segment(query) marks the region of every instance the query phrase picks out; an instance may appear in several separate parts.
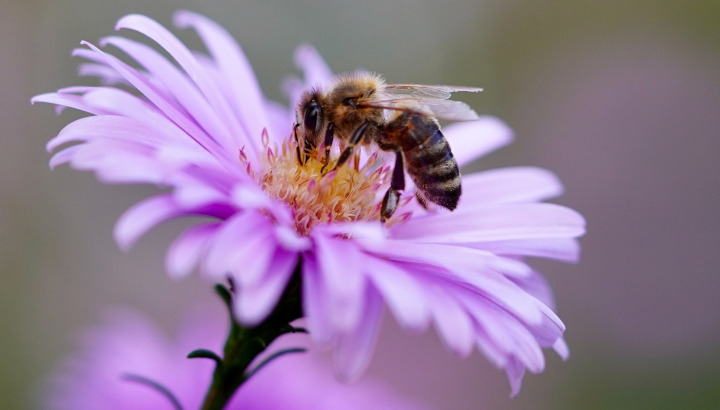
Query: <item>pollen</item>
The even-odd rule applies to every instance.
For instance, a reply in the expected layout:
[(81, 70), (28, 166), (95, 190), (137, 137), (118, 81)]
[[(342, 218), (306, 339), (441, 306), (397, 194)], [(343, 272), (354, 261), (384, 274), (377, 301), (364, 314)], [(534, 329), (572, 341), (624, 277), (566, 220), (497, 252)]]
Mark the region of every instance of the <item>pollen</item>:
[[(263, 175), (257, 175), (258, 182), (268, 195), (283, 201), (293, 208), (297, 232), (306, 236), (316, 224), (362, 221), (380, 221), (381, 194), (388, 187), (391, 171), (375, 153), (370, 155), (363, 164), (358, 153), (342, 167), (335, 168), (335, 159), (326, 164), (319, 159), (320, 155), (315, 151), (308, 154), (301, 154), (293, 138), (287, 138), (280, 147), (267, 147)], [(263, 137), (263, 142), (267, 144), (267, 139)]]

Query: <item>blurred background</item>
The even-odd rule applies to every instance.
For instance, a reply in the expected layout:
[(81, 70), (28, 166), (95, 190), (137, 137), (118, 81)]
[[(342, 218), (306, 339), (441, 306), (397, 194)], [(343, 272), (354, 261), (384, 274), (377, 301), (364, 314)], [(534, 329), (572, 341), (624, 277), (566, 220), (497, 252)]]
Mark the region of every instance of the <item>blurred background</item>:
[[(369, 375), (440, 409), (720, 409), (720, 88), (720, 1), (568, 0), (541, 2), (488, 0), (312, 1), (248, 0), (202, 2), (178, 1), (0, 0), (0, 284), (0, 409), (37, 408), (38, 384), (76, 345), (78, 331), (99, 321), (99, 312), (109, 306), (129, 305), (144, 311), (170, 331), (191, 304), (216, 302), (208, 285), (195, 278), (173, 283), (164, 275), (163, 260), (165, 248), (182, 227), (173, 223), (153, 231), (127, 254), (117, 249), (110, 232), (122, 211), (154, 190), (147, 187), (103, 186), (90, 175), (63, 168), (50, 172), (44, 144), (78, 114), (68, 112), (57, 118), (49, 105), (29, 106), (33, 95), (89, 81), (78, 79), (70, 52), (82, 40), (94, 41), (112, 33), (117, 18), (133, 12), (146, 14), (170, 27), (173, 10), (186, 7), (215, 19), (238, 39), (256, 70), (267, 96), (284, 102), (279, 81), (294, 70), (291, 53), (299, 43), (313, 43), (336, 72), (362, 67), (385, 74), (389, 82), (472, 85), (486, 88), (483, 93), (465, 98), (478, 112), (502, 117), (516, 132), (515, 143), (464, 170), (535, 164), (558, 173), (568, 192), (557, 201), (581, 211), (589, 222), (579, 265), (537, 262), (556, 290), (558, 310), (565, 323), (572, 356), (566, 364), (549, 352), (547, 370), (542, 375), (526, 375), (521, 395), (511, 400), (506, 377), (477, 353), (467, 360), (458, 360), (444, 350), (435, 334), (406, 335), (387, 317)], [(179, 36), (195, 47), (200, 43), (189, 32)]]

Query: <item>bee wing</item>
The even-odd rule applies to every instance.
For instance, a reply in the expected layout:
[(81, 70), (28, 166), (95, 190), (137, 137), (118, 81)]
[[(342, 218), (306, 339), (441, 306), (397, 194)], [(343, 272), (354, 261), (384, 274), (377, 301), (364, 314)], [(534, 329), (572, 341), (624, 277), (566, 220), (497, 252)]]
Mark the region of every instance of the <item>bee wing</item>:
[(372, 107), (393, 110), (397, 110), (409, 112), (414, 112), (421, 115), (430, 115), (442, 119), (452, 121), (465, 121), (474, 120), (479, 118), (476, 112), (464, 102), (438, 98), (398, 97), (372, 101)]
[(407, 96), (419, 98), (442, 99), (449, 99), (452, 92), (481, 92), (483, 88), (459, 86), (437, 85), (407, 84), (392, 84), (390, 85), (386, 85), (384, 89), (385, 93), (391, 96), (399, 96), (397, 97)]
[(392, 84), (385, 86), (383, 92), (387, 98), (376, 102), (380, 105), (384, 106), (389, 105), (388, 109), (403, 109), (403, 106), (407, 106), (412, 107), (416, 105), (421, 107), (421, 112), (426, 111), (430, 111), (432, 115), (438, 118), (453, 121), (460, 121), (473, 120), (479, 118), (473, 109), (463, 102), (457, 101), (449, 100), (453, 92), (481, 92), (481, 88), (474, 87), (439, 85), (403, 84)]

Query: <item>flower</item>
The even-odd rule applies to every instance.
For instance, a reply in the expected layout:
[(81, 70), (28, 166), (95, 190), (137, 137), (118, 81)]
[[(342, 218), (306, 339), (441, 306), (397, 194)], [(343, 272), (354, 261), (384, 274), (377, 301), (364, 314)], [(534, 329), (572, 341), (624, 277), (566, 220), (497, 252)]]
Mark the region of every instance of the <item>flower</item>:
[[(69, 358), (47, 380), (43, 398), (47, 407), (53, 409), (91, 410), (100, 409), (173, 409), (171, 395), (183, 409), (199, 408), (212, 378), (213, 361), (205, 359), (186, 359), (187, 352), (202, 346), (209, 346), (220, 352), (223, 330), (222, 321), (208, 321), (208, 317), (220, 319), (222, 315), (198, 315), (188, 317), (180, 326), (180, 331), (170, 340), (148, 319), (136, 312), (125, 309), (117, 309), (107, 313), (104, 323), (85, 332), (82, 339), (83, 347)], [(351, 386), (344, 385), (335, 380), (327, 370), (328, 364), (313, 350), (306, 353), (288, 355), (280, 360), (274, 360), (258, 371), (233, 397), (226, 409), (380, 409), (423, 409), (427, 407), (397, 395), (386, 385), (370, 380)], [(289, 335), (269, 347), (273, 350), (302, 346), (302, 339)]]
[[(90, 61), (80, 66), (80, 73), (98, 77), (105, 85), (72, 87), (34, 97), (34, 101), (75, 108), (93, 115), (68, 124), (46, 147), (56, 152), (50, 162), (52, 167), (67, 163), (75, 169), (92, 171), (106, 183), (150, 183), (164, 188), (162, 193), (136, 204), (119, 219), (114, 233), (117, 241), (125, 250), (153, 226), (183, 216), (203, 216), (209, 219), (188, 229), (170, 245), (165, 262), (171, 278), (188, 276), (197, 266), (210, 280), (221, 281), (230, 276), (236, 285), (235, 316), (247, 326), (261, 322), (275, 306), (296, 265), (301, 263), (303, 308), (313, 340), (334, 347), (337, 376), (351, 381), (364, 371), (374, 348), (384, 305), (406, 330), (420, 332), (433, 323), (449, 350), (465, 357), (476, 347), (509, 376), (513, 394), (517, 394), (525, 369), (535, 373), (544, 370), (543, 348), (553, 347), (564, 359), (568, 352), (562, 337), (565, 327), (553, 310), (550, 292), (542, 277), (526, 263), (526, 256), (575, 261), (580, 251), (576, 238), (584, 233), (584, 219), (570, 208), (541, 202), (562, 192), (558, 179), (546, 170), (530, 167), (512, 167), (463, 176), (463, 196), (453, 213), (443, 209), (424, 210), (414, 201), (411, 188), (407, 188), (395, 215), (384, 225), (378, 221), (379, 200), (389, 184), (390, 165), (372, 151), (323, 176), (317, 160), (299, 164), (293, 134), (294, 111), (265, 98), (242, 51), (226, 31), (203, 16), (182, 10), (175, 15), (176, 26), (196, 29), (209, 54), (193, 53), (166, 29), (146, 16), (130, 15), (119, 20), (117, 28), (142, 32), (175, 60), (171, 62), (157, 50), (128, 38), (113, 36), (101, 39), (101, 46), (114, 46), (137, 64), (135, 68), (90, 43), (73, 53)], [(499, 119), (485, 117), (443, 128), (460, 166), (511, 141), (511, 131)], [(295, 58), (305, 79), (288, 79), (285, 87), (295, 105), (303, 89), (331, 81), (332, 72), (313, 48), (302, 46)]]

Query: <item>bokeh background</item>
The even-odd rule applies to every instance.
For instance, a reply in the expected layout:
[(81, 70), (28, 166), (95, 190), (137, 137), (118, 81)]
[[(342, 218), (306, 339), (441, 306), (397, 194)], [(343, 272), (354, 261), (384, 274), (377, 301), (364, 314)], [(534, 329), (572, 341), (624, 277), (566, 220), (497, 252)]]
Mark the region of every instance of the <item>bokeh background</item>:
[[(50, 172), (43, 145), (77, 114), (67, 112), (56, 118), (50, 106), (28, 104), (32, 95), (79, 83), (70, 51), (83, 39), (93, 41), (112, 32), (117, 18), (138, 11), (170, 26), (173, 11), (183, 7), (205, 14), (227, 27), (244, 47), (268, 95), (283, 102), (279, 84), (284, 75), (295, 72), (291, 54), (299, 43), (313, 43), (337, 72), (363, 67), (383, 73), (390, 82), (442, 83), (483, 86), (486, 92), (465, 98), (477, 111), (502, 117), (516, 132), (516, 143), (472, 165), (473, 170), (515, 165), (535, 165), (551, 169), (563, 179), (568, 192), (557, 201), (583, 212), (589, 223), (580, 265), (537, 262), (556, 290), (559, 313), (566, 323), (572, 358), (565, 364), (550, 353), (544, 374), (526, 376), (520, 396), (510, 400), (507, 379), (479, 354), (460, 361), (444, 350), (435, 334), (406, 335), (388, 318), (368, 376), (384, 380), (402, 394), (412, 395), (440, 409), (720, 409), (720, 1), (566, 0), (535, 2), (514, 0), (288, 1), (273, 0), (179, 1), (1, 0), (0, 5), (0, 367), (0, 409), (37, 408), (38, 384), (75, 346), (78, 331), (99, 320), (99, 312), (111, 305), (133, 305), (171, 330), (190, 304), (215, 303), (208, 285), (195, 278), (173, 283), (163, 273), (163, 251), (182, 226), (170, 224), (154, 231), (128, 254), (119, 251), (111, 238), (112, 225), (124, 209), (154, 190), (144, 187), (104, 186), (89, 175), (63, 168)], [(199, 42), (189, 33), (180, 33), (191, 45)]]

